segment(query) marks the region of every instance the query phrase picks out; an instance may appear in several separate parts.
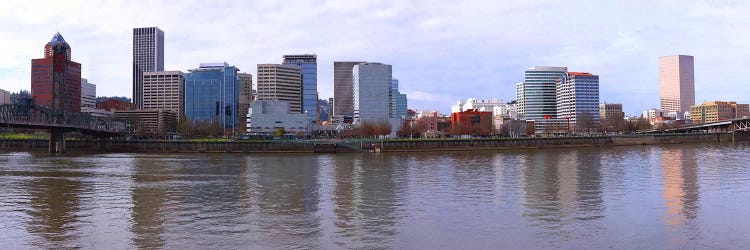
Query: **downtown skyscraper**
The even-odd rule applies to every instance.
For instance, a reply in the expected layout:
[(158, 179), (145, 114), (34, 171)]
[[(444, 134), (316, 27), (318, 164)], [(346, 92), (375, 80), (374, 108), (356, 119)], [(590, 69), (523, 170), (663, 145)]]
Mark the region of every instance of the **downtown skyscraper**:
[(143, 72), (153, 72), (164, 71), (164, 32), (157, 27), (149, 27), (145, 28), (133, 28), (133, 85), (133, 101), (137, 109), (143, 109)]
[(545, 67), (537, 66), (532, 67), (525, 71), (524, 82), (518, 83), (517, 88), (518, 113), (525, 119), (539, 121), (545, 119), (555, 118), (557, 114), (556, 99), (556, 91), (557, 81), (566, 79), (567, 67)]
[(599, 76), (584, 72), (568, 72), (566, 78), (562, 79), (557, 82), (556, 97), (557, 118), (567, 120), (577, 130), (589, 130), (595, 128), (599, 123), (600, 118), (599, 99)]
[(306, 54), (302, 55), (283, 55), (283, 65), (292, 65), (300, 67), (301, 74), (302, 104), (302, 113), (306, 113), (313, 121), (318, 121), (318, 107), (317, 103), (318, 99), (317, 82), (317, 56), (313, 54)]
[(302, 103), (301, 68), (295, 65), (271, 64), (257, 64), (257, 93), (256, 100), (263, 101), (289, 101), (292, 113), (302, 113)]
[(685, 55), (675, 55), (671, 56), (664, 56), (659, 58), (660, 103), (661, 111), (668, 113), (674, 112), (681, 113), (689, 111), (691, 106), (695, 105), (695, 91), (694, 68), (694, 60), (693, 56)]
[(31, 93), (32, 97), (37, 104), (48, 108), (59, 114), (81, 111), (81, 64), (72, 61), (71, 48), (61, 35), (58, 33), (53, 36), (50, 42), (45, 45), (44, 50), (44, 58), (36, 59), (32, 59), (31, 64)]
[(334, 86), (333, 115), (341, 117), (348, 116), (353, 116), (353, 109), (354, 105), (353, 100), (353, 88), (352, 71), (354, 66), (365, 62), (351, 62), (353, 61), (342, 62), (336, 61), (334, 64), (334, 73), (333, 80)]
[(391, 83), (391, 89), (389, 93), (390, 99), (390, 118), (405, 118), (407, 115), (408, 106), (406, 94), (402, 94), (399, 90), (399, 80), (396, 78), (392, 78)]
[(240, 93), (239, 78), (238, 74), (239, 69), (224, 62), (225, 63), (202, 63), (199, 68), (190, 70), (184, 77), (185, 84), (184, 91), (184, 112), (187, 119), (212, 122), (218, 121), (222, 128), (237, 131), (240, 113), (238, 109)]
[(383, 121), (391, 117), (391, 99), (390, 95), (392, 88), (392, 66), (387, 64), (377, 63), (361, 63), (353, 66), (352, 72), (353, 88), (352, 98), (353, 102), (353, 115), (354, 123), (360, 124), (365, 123), (375, 123)]

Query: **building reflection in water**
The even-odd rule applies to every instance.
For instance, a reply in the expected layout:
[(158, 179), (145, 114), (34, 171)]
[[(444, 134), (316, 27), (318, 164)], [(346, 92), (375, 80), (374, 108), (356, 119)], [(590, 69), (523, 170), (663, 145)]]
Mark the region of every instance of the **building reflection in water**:
[(576, 193), (577, 208), (576, 217), (580, 220), (594, 220), (604, 218), (603, 189), (602, 159), (602, 152), (598, 149), (594, 149), (591, 151), (576, 150), (576, 160), (575, 164), (576, 168), (577, 184), (577, 195)]
[[(362, 234), (356, 224), (356, 201), (358, 200), (356, 187), (357, 179), (361, 178), (360, 176), (362, 161), (361, 159), (356, 159), (347, 155), (346, 157), (335, 157), (333, 160), (334, 166), (333, 171), (335, 186), (333, 192), (334, 213), (335, 219), (334, 224), (338, 230), (335, 232), (337, 236), (348, 238), (357, 238)], [(345, 243), (349, 240), (343, 240)]]
[(494, 170), (491, 164), (488, 164), (488, 158), (490, 155), (486, 152), (456, 152), (451, 155), (450, 170), (445, 170), (451, 172), (451, 181), (455, 186), (456, 191), (461, 194), (457, 198), (473, 203), (490, 202), (495, 198), (493, 192), (496, 180)]
[[(396, 233), (395, 228), (397, 217), (396, 209), (400, 202), (396, 191), (404, 181), (397, 178), (409, 178), (404, 175), (397, 177), (396, 168), (399, 164), (400, 159), (396, 157), (385, 157), (381, 155), (355, 155), (342, 157), (336, 157), (334, 161), (334, 172), (336, 185), (333, 191), (334, 211), (335, 220), (334, 224), (337, 228), (334, 239), (337, 245), (347, 248), (375, 248), (387, 246), (392, 246), (394, 237)], [(355, 243), (358, 245), (343, 245), (348, 243)]]
[(525, 158), (521, 159), (522, 197), (522, 203), (524, 207), (523, 215), (529, 219), (532, 225), (553, 230), (560, 228), (562, 221), (559, 190), (560, 186), (558, 168), (557, 164), (560, 157), (556, 151), (536, 151), (528, 154)]
[(168, 172), (172, 170), (168, 164), (173, 164), (149, 157), (136, 157), (134, 161), (132, 180), (133, 184), (131, 193), (133, 206), (131, 215), (132, 221), (131, 230), (134, 235), (133, 243), (140, 249), (152, 249), (163, 248), (165, 244), (164, 234), (165, 230), (166, 213), (165, 208), (169, 198), (165, 182), (173, 180), (174, 176)]
[(265, 245), (259, 247), (282, 248), (294, 247), (311, 248), (318, 248), (321, 226), (320, 219), (318, 213), (320, 201), (319, 190), (320, 186), (318, 178), (319, 174), (317, 157), (299, 156), (279, 157), (273, 156), (256, 158), (251, 163), (251, 171), (255, 171), (255, 177), (253, 181), (257, 195), (258, 214), (256, 220), (261, 240)]
[(30, 208), (28, 212), (30, 219), (27, 230), (32, 234), (38, 236), (40, 240), (34, 240), (33, 245), (44, 248), (76, 248), (77, 231), (76, 224), (79, 220), (77, 213), (80, 211), (81, 193), (84, 189), (80, 178), (84, 176), (81, 172), (65, 170), (75, 164), (62, 158), (55, 160), (49, 168), (57, 168), (61, 169), (47, 169), (41, 170), (42, 176), (36, 176), (27, 184), (30, 195)]
[(574, 232), (579, 232), (578, 227), (585, 227), (597, 225), (593, 221), (603, 218), (604, 209), (603, 200), (601, 164), (601, 153), (588, 150), (546, 150), (531, 153), (521, 158), (522, 202), (524, 209), (523, 213), (529, 220), (531, 224), (542, 230), (542, 233), (552, 233), (564, 235)]
[(666, 223), (669, 225), (686, 225), (696, 218), (699, 207), (699, 200), (698, 171), (697, 163), (696, 148), (691, 147), (687, 148), (679, 147), (666, 147), (661, 151), (662, 157), (663, 195), (666, 209)]

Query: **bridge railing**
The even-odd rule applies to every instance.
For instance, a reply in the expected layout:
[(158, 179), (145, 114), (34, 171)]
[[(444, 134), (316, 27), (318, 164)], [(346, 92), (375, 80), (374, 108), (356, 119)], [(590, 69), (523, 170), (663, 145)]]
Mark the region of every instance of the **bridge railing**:
[(69, 113), (59, 114), (50, 109), (35, 105), (0, 105), (0, 122), (8, 124), (15, 124), (40, 126), (61, 127), (65, 128), (89, 130), (99, 132), (104, 132), (119, 133), (125, 131), (125, 123), (111, 118), (95, 117), (89, 114), (83, 113)]

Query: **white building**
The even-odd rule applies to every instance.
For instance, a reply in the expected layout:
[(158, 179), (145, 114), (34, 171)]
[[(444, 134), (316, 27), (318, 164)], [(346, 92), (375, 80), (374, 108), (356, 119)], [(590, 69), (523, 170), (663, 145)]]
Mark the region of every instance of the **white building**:
[(599, 76), (583, 72), (566, 72), (566, 78), (557, 81), (556, 90), (556, 103), (557, 113), (556, 115), (558, 119), (564, 119), (577, 130), (582, 129), (590, 130), (594, 128), (598, 127), (600, 114), (599, 97)]
[(292, 112), (290, 102), (286, 101), (276, 101), (263, 100), (259, 101), (254, 101), (250, 104), (250, 108), (248, 112), (247, 125), (246, 133), (267, 133), (272, 134), (276, 132), (279, 128), (283, 128), (288, 133), (293, 134), (301, 132), (306, 133), (312, 124), (311, 119), (307, 114), (296, 112)]
[(652, 109), (654, 108), (642, 112), (642, 117), (649, 120), (649, 122), (653, 124), (654, 123), (658, 121), (658, 118), (666, 116), (665, 115), (665, 113), (658, 109)]
[(469, 98), (465, 101), (457, 101), (457, 103), (451, 107), (451, 112), (453, 113), (476, 109), (480, 111), (489, 111), (493, 112), (493, 127), (499, 130), (502, 126), (504, 119), (511, 119), (513, 120), (518, 119), (518, 110), (516, 101), (506, 103), (503, 100), (494, 98), (489, 100), (482, 100), (474, 98)]
[(88, 80), (82, 77), (81, 82), (81, 107), (84, 108), (84, 107), (93, 108), (96, 106), (96, 85), (88, 82)]
[(457, 103), (451, 107), (451, 113), (461, 112), (474, 109), (482, 111), (492, 111), (494, 116), (501, 116), (505, 118), (517, 119), (518, 114), (517, 107), (517, 102), (504, 102), (503, 100), (494, 98), (489, 100), (482, 100), (474, 98), (469, 98), (465, 101), (457, 101)]

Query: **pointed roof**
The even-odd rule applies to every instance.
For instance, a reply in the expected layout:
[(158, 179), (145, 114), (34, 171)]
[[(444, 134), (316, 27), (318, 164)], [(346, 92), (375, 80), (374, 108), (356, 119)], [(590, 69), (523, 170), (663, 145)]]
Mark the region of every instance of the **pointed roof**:
[(47, 45), (53, 46), (62, 45), (68, 47), (70, 47), (69, 46), (62, 36), (58, 31)]

